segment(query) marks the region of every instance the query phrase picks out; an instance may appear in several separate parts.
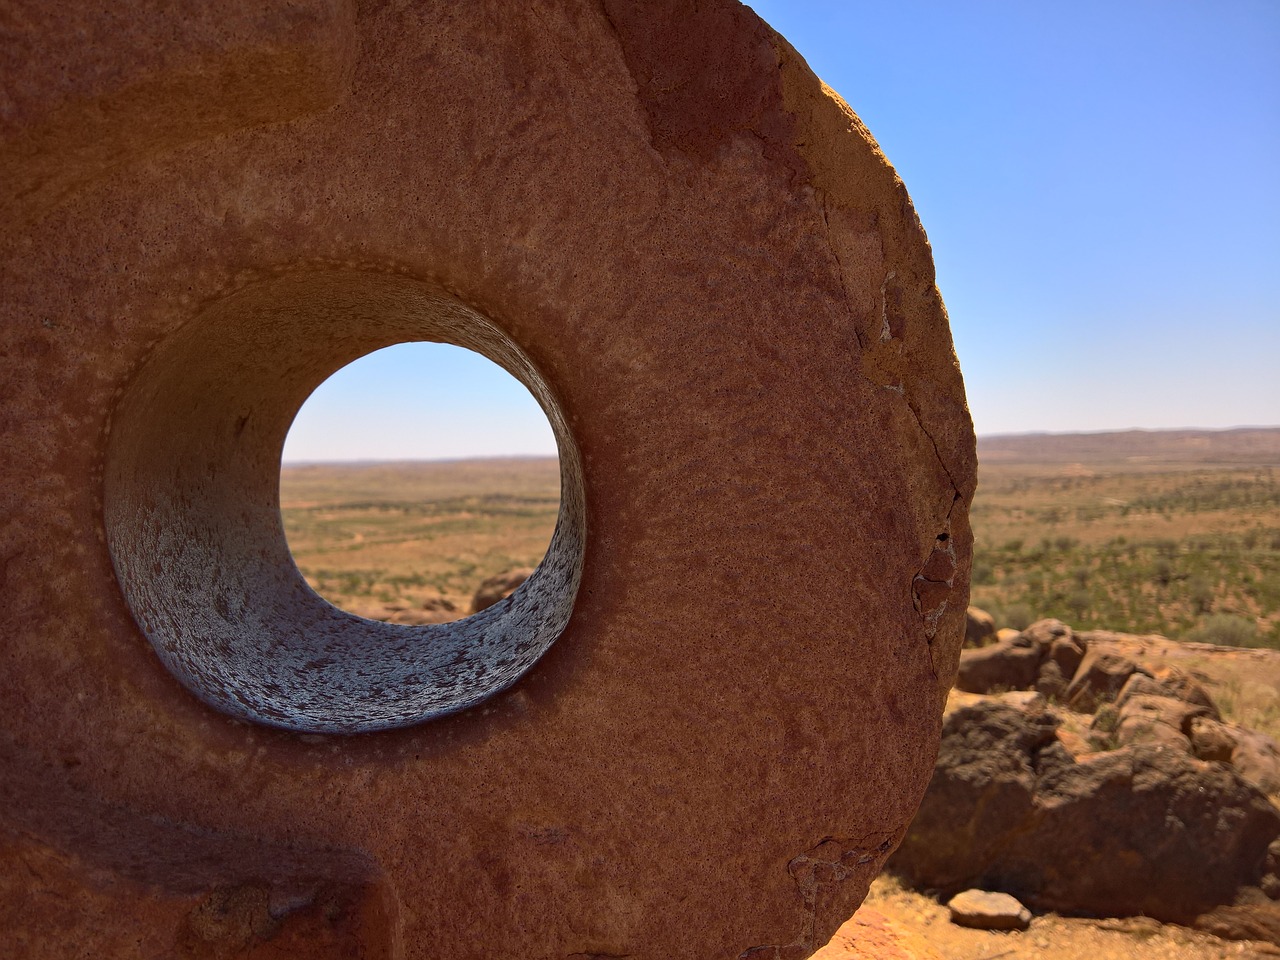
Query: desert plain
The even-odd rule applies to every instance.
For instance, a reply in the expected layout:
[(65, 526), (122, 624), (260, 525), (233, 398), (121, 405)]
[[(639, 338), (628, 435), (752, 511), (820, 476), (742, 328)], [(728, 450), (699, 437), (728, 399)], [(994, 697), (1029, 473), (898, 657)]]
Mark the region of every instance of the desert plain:
[[(1142, 637), (1133, 654), (1152, 667), (1173, 666), (1199, 679), (1229, 720), (1280, 739), (1280, 428), (1228, 431), (1135, 431), (1115, 434), (1022, 436), (979, 439), (979, 488), (971, 511), (975, 540), (972, 604), (991, 612), (998, 627), (1023, 628), (1037, 619), (1055, 617), (1080, 630), (1108, 630)], [(559, 500), (558, 463), (553, 457), (476, 460), (285, 465), (281, 475), (281, 514), (295, 562), (312, 587), (333, 604), (370, 618), (406, 623), (440, 622), (468, 615), (476, 590), (485, 579), (539, 562), (554, 530)], [(1037, 917), (1025, 934), (962, 930), (948, 923), (943, 906), (889, 878), (881, 878), (867, 902), (896, 923), (920, 934), (943, 956), (960, 960), (1163, 957), (1197, 959), (1280, 955), (1265, 944), (1223, 941), (1204, 933), (1145, 921)]]

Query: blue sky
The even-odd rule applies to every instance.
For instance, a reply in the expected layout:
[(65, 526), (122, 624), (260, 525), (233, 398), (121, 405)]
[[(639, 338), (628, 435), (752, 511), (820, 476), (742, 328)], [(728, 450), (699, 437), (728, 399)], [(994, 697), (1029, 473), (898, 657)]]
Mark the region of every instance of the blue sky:
[[(1060, 4), (989, 0), (861, 3), (850, 0), (759, 0), (751, 4), (860, 115), (906, 183), (930, 238), (978, 433), (1280, 424), (1280, 4), (1272, 0), (1081, 0)], [(413, 344), (366, 358), (330, 379), (303, 408), (286, 449), (286, 459), (385, 459), (551, 453), (555, 443), (531, 398), (497, 367), (457, 349)]]

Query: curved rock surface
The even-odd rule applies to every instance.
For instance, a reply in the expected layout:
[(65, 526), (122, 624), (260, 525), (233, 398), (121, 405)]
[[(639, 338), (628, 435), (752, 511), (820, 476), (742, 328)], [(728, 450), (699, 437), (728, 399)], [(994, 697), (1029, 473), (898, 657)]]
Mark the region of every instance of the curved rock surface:
[[(292, 955), (469, 958), (806, 956), (849, 917), (910, 818), (932, 770), (941, 713), (965, 628), (974, 465), (972, 431), (927, 242), (903, 186), (861, 123), (753, 13), (734, 2), (362, 3), (163, 3), (132, 9), (18, 0), (0, 55), (7, 100), (0, 127), (0, 357), (2, 649), (3, 885), (0, 952), (8, 956), (243, 955), (280, 946)], [(383, 626), (334, 614), (292, 571), (275, 514), (279, 451), (292, 416), (314, 386), (350, 360), (392, 342), (437, 337), (482, 350), (530, 385), (556, 426), (567, 477), (563, 548), (507, 603), (459, 625)]]

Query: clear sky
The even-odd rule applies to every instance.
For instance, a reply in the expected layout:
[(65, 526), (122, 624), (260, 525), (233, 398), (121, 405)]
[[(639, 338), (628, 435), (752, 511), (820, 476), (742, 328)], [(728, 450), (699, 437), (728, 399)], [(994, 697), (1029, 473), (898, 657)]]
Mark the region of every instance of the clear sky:
[[(789, 41), (863, 119), (903, 178), (929, 234), (978, 433), (1280, 424), (1280, 2), (1269, 0), (1083, 0), (1054, 4), (1009, 0), (882, 0), (757, 0), (750, 5)], [(414, 344), (364, 359), (328, 381), (304, 408), (286, 447), (286, 459), (418, 458), (554, 452), (554, 441), (532, 399), (499, 369), (458, 349)], [(403, 419), (389, 423), (386, 409), (401, 410)]]

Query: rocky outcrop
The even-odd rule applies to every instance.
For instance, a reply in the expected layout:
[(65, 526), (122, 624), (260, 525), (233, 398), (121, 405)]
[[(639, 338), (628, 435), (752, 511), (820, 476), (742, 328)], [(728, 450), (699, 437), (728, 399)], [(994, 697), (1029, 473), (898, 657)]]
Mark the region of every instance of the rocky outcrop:
[(1016, 690), (1033, 690), (1073, 711), (1095, 714), (1089, 734), (1092, 749), (1074, 734), (1063, 731), (1063, 743), (1073, 755), (1125, 745), (1161, 745), (1203, 760), (1230, 764), (1245, 779), (1269, 795), (1280, 793), (1280, 749), (1271, 737), (1222, 721), (1220, 711), (1203, 685), (1185, 673), (1170, 667), (1150, 670), (1112, 648), (1119, 635), (1100, 632), (1077, 634), (1058, 620), (1042, 620), (1019, 633), (982, 648), (963, 650), (955, 688), (966, 693), (988, 694)]
[(1035, 688), (1047, 697), (1058, 697), (1066, 692), (1085, 656), (1084, 642), (1068, 626), (1057, 620), (1043, 620), (1032, 625), (1023, 631), (1008, 635), (1001, 631), (1001, 636), (992, 645), (962, 651), (955, 688), (972, 693), (988, 693), (1009, 690)]
[(1217, 721), (1206, 715), (1193, 717), (1188, 726), (1189, 749), (1200, 759), (1217, 761), (1230, 764), (1246, 779), (1268, 794), (1280, 796), (1280, 748), (1273, 738), (1236, 724)]
[(1103, 650), (1092, 648), (1086, 653), (1065, 691), (1063, 696), (1067, 705), (1079, 712), (1092, 713), (1103, 703), (1114, 701), (1131, 676), (1142, 671), (1140, 667), (1128, 658)]
[(972, 887), (1007, 892), (1035, 909), (1106, 916), (1144, 915), (1186, 924), (1217, 906), (1232, 903), (1239, 889), (1260, 884), (1267, 871), (1268, 846), (1280, 833), (1280, 814), (1264, 795), (1229, 766), (1197, 760), (1188, 753), (1156, 743), (1140, 743), (1077, 758), (1058, 740), (1059, 717), (1040, 701), (1021, 708), (995, 699), (958, 707), (948, 715), (935, 774), (916, 819), (889, 866), (914, 884), (949, 894)]

